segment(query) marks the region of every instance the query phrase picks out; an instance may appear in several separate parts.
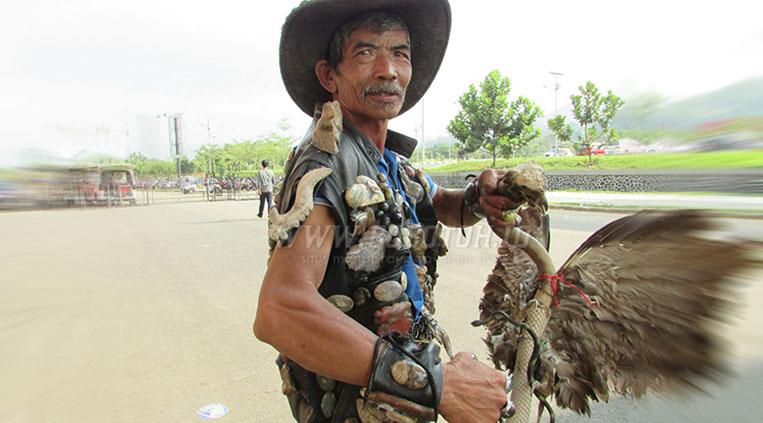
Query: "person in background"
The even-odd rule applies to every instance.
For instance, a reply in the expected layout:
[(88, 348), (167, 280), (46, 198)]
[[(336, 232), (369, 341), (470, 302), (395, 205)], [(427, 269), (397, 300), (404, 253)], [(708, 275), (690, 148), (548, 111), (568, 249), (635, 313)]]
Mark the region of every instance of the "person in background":
[(269, 164), (268, 160), (262, 160), (261, 163), (262, 167), (257, 176), (260, 192), (260, 200), (258, 217), (262, 219), (263, 213), (263, 208), (266, 200), (268, 207), (268, 211), (272, 206), (272, 199), (273, 189), (275, 182), (275, 176), (269, 168)]

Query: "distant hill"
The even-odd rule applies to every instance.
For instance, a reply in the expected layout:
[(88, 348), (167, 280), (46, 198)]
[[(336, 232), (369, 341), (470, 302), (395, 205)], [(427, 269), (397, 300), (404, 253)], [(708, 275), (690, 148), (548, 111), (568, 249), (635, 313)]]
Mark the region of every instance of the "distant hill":
[(618, 127), (625, 129), (664, 129), (671, 130), (692, 129), (707, 123), (744, 117), (763, 116), (763, 77), (741, 81), (718, 90), (673, 102), (665, 102), (663, 97), (655, 93), (645, 94), (632, 99), (626, 99), (626, 105), (617, 116), (613, 123)]

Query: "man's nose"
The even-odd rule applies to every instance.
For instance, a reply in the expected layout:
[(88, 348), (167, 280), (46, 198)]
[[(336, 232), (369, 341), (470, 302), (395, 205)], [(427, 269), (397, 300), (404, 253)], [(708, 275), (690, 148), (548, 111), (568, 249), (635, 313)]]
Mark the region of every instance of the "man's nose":
[(397, 79), (398, 73), (394, 63), (390, 54), (386, 53), (382, 53), (377, 55), (374, 65), (374, 77), (379, 79), (388, 80), (393, 80)]

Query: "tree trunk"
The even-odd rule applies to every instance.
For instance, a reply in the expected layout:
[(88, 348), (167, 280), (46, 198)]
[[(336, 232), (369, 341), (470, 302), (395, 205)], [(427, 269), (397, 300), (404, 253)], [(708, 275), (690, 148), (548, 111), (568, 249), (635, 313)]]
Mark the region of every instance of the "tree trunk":
[(495, 148), (492, 152), (492, 168), (495, 168), (496, 162), (496, 150)]

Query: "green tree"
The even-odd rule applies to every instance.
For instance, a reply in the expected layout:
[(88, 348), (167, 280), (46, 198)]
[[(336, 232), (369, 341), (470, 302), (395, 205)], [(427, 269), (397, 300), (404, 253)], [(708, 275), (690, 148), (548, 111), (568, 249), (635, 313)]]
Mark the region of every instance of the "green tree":
[(578, 143), (588, 155), (588, 162), (589, 166), (593, 164), (592, 157), (592, 144), (603, 139), (606, 143), (618, 140), (618, 132), (610, 125), (618, 110), (625, 104), (623, 100), (609, 91), (606, 96), (602, 96), (597, 87), (591, 81), (587, 81), (585, 85), (578, 87), (580, 94), (571, 96), (574, 116), (583, 131), (578, 137)]
[(511, 157), (519, 149), (540, 135), (540, 130), (533, 125), (542, 112), (538, 106), (528, 99), (520, 96), (511, 103), (508, 98), (511, 88), (510, 78), (500, 76), (500, 71), (494, 70), (480, 83), (479, 90), (472, 84), (459, 100), (462, 109), (448, 125), (448, 130), (462, 145), (464, 153), (472, 153), (479, 150), (487, 152), (492, 157), (492, 165), (495, 166), (496, 158), (499, 154), (505, 157)]
[(560, 145), (571, 140), (573, 132), (572, 127), (566, 122), (566, 118), (560, 114), (547, 121), (547, 125), (554, 135), (556, 139)]

